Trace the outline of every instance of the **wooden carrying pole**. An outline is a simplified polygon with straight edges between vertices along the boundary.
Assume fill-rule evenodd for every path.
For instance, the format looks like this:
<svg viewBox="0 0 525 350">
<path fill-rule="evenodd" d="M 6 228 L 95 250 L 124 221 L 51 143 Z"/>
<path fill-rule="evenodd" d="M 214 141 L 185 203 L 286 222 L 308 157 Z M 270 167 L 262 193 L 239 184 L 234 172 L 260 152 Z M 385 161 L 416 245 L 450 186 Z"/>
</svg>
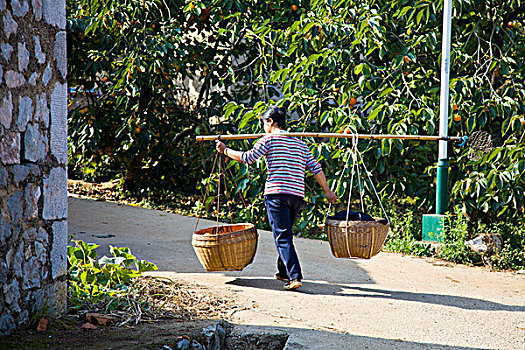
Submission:
<svg viewBox="0 0 525 350">
<path fill-rule="evenodd" d="M 462 140 L 462 137 L 445 137 L 435 136 L 413 135 L 391 135 L 369 134 L 357 134 L 335 133 L 304 132 L 289 132 L 291 133 L 267 134 L 263 133 L 255 134 L 245 134 L 223 135 L 200 135 L 195 137 L 197 141 L 229 140 L 248 139 L 254 139 L 262 137 L 266 135 L 274 135 L 296 137 L 334 138 L 344 138 L 351 139 L 357 136 L 358 139 L 405 139 L 409 140 L 432 141 L 444 140 L 449 141 L 458 141 Z"/>
</svg>

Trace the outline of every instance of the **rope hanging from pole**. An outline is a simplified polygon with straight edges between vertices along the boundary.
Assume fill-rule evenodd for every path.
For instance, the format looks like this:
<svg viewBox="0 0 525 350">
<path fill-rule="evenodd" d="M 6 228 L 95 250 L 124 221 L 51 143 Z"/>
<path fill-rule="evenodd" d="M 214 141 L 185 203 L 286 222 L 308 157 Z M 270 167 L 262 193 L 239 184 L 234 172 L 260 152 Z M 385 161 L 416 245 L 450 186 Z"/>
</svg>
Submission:
<svg viewBox="0 0 525 350">
<path fill-rule="evenodd" d="M 356 173 L 359 190 L 361 210 L 364 214 L 365 211 L 364 206 L 364 199 L 363 195 L 364 191 L 360 179 L 361 175 L 359 161 L 360 160 L 371 187 L 372 187 L 373 191 L 388 222 L 390 221 L 385 209 L 372 181 L 368 170 L 365 165 L 364 160 L 358 148 L 358 141 L 359 139 L 358 134 L 353 134 L 355 135 L 352 140 L 352 147 L 342 172 L 334 188 L 337 189 L 348 166 L 350 158 L 352 159 L 352 165 L 349 190 L 346 213 L 346 225 L 348 225 L 352 192 L 354 179 L 354 175 Z M 328 217 L 331 209 L 331 204 L 329 204 L 329 208 L 325 217 Z"/>
<path fill-rule="evenodd" d="M 223 177 L 225 194 L 228 207 L 230 211 L 230 221 L 233 225 L 233 218 L 231 214 L 231 209 L 229 201 L 231 196 L 231 191 L 228 195 L 228 188 L 226 180 L 227 172 L 228 170 L 229 172 L 234 184 L 237 191 L 240 195 L 244 207 L 248 207 L 244 197 L 232 173 L 230 168 L 227 167 L 224 157 L 224 155 L 217 152 L 215 156 L 214 160 L 208 181 L 206 185 L 206 191 L 204 196 L 202 205 L 200 207 L 197 215 L 197 219 L 195 227 L 194 232 L 197 231 L 198 225 L 201 218 L 201 214 L 202 210 L 206 205 L 206 200 L 208 196 L 210 188 L 210 183 L 214 175 L 215 167 L 218 166 L 217 180 L 217 196 L 216 225 L 215 229 L 217 234 L 219 230 L 220 204 L 221 181 L 221 177 Z"/>
</svg>

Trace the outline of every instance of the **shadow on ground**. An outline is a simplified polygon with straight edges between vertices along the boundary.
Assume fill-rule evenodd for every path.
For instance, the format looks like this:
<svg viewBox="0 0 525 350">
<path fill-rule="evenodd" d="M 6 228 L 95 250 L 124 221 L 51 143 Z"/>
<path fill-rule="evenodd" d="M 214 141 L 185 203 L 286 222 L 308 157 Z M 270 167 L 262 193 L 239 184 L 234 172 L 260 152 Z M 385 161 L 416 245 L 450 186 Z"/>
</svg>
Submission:
<svg viewBox="0 0 525 350">
<path fill-rule="evenodd" d="M 503 311 L 518 312 L 525 312 L 525 307 L 521 306 L 508 305 L 474 298 L 459 296 L 389 290 L 376 288 L 370 288 L 316 281 L 303 281 L 303 287 L 295 291 L 297 293 L 317 295 L 335 295 L 351 297 L 376 298 L 408 301 L 454 307 L 467 310 Z M 235 280 L 227 282 L 227 284 L 261 289 L 279 290 L 283 290 L 283 283 L 270 278 L 236 278 Z"/>
<path fill-rule="evenodd" d="M 268 343 L 272 338 L 284 337 L 283 335 L 288 337 L 284 347 L 277 349 L 292 350 L 322 350 L 345 349 L 382 349 L 395 350 L 399 349 L 408 350 L 414 349 L 451 350 L 480 350 L 483 348 L 454 346 L 442 344 L 407 341 L 396 339 L 389 339 L 349 334 L 336 333 L 328 331 L 286 327 L 273 327 L 241 325 L 234 325 L 227 339 L 227 345 L 237 349 L 263 349 L 252 345 Z"/>
</svg>

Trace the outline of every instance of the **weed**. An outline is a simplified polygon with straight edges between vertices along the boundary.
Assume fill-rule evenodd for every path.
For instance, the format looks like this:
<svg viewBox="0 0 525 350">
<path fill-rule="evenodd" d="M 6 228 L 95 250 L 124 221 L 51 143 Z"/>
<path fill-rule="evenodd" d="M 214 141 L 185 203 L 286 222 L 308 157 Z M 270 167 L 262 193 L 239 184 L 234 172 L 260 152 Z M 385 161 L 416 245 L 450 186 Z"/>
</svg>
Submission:
<svg viewBox="0 0 525 350">
<path fill-rule="evenodd" d="M 155 264 L 142 260 L 138 261 L 131 253 L 129 248 L 125 247 L 119 248 L 110 246 L 111 257 L 104 256 L 98 260 L 96 249 L 98 245 L 91 243 L 86 243 L 80 240 L 75 240 L 75 246 L 68 246 L 69 277 L 70 309 L 81 309 L 87 304 L 95 304 L 109 298 L 126 294 L 130 289 L 133 279 L 139 276 L 144 272 L 158 270 Z M 137 269 L 132 269 L 132 265 L 136 265 Z"/>
<path fill-rule="evenodd" d="M 466 215 L 457 206 L 452 213 L 447 215 L 444 222 L 443 241 L 438 252 L 437 257 L 439 258 L 457 263 L 468 264 L 472 264 L 477 261 L 479 261 L 479 255 L 471 250 L 466 244 L 468 238 L 467 234 L 468 226 L 468 221 Z"/>
</svg>

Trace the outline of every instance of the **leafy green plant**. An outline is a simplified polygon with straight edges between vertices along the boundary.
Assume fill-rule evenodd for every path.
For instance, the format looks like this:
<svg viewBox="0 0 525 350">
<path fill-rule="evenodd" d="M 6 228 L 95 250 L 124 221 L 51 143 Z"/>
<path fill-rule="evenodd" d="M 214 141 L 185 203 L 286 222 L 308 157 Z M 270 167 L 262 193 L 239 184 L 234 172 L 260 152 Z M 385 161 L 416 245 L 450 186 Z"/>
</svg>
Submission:
<svg viewBox="0 0 525 350">
<path fill-rule="evenodd" d="M 130 289 L 133 280 L 144 272 L 157 270 L 156 265 L 150 262 L 142 260 L 137 260 L 131 253 L 130 249 L 126 247 L 119 248 L 110 246 L 111 257 L 105 256 L 97 260 L 96 244 L 92 243 L 87 243 L 80 240 L 75 240 L 75 246 L 68 246 L 70 308 L 79 308 L 86 302 L 95 304 L 108 298 L 121 296 L 127 293 Z M 136 269 L 132 269 L 135 265 Z"/>
<path fill-rule="evenodd" d="M 421 212 L 411 209 L 410 206 L 414 201 L 409 200 L 408 204 L 397 197 L 394 205 L 386 204 L 391 226 L 391 231 L 387 238 L 384 246 L 384 250 L 419 256 L 431 256 L 436 252 L 430 244 L 420 242 L 421 236 Z"/>
<path fill-rule="evenodd" d="M 457 263 L 468 264 L 472 264 L 477 261 L 479 261 L 479 255 L 471 250 L 465 243 L 469 239 L 468 234 L 468 220 L 465 213 L 464 213 L 456 206 L 454 212 L 447 214 L 444 223 L 443 236 L 443 240 L 436 257 Z"/>
<path fill-rule="evenodd" d="M 525 269 L 525 226 L 523 222 L 512 223 L 506 222 L 501 222 L 489 225 L 481 229 L 488 233 L 494 233 L 500 235 L 503 241 L 503 246 L 501 251 L 497 251 L 492 255 L 484 258 L 484 261 L 494 269 L 499 270 L 505 270 L 510 269 L 514 270 Z"/>
</svg>

